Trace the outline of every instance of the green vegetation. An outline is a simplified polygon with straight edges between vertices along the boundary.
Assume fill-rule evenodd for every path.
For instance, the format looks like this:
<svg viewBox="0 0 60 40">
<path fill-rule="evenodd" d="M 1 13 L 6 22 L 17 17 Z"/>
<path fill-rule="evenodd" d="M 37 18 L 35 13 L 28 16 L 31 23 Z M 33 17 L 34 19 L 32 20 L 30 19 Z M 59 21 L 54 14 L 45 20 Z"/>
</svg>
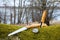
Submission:
<svg viewBox="0 0 60 40">
<path fill-rule="evenodd" d="M 7 36 L 8 34 L 20 28 L 21 27 L 19 27 L 15 25 L 10 25 L 4 24 L 0 24 L 0 38 L 8 37 Z"/>
<path fill-rule="evenodd" d="M 54 25 L 52 26 L 45 27 L 43 28 L 39 28 L 39 33 L 36 34 L 32 32 L 33 27 L 32 29 L 29 29 L 20 33 L 18 33 L 18 37 L 22 40 L 60 40 L 60 25 Z M 0 38 L 6 37 L 8 34 L 9 33 L 16 30 L 20 28 L 20 27 L 12 25 L 10 25 L 0 24 Z"/>
</svg>

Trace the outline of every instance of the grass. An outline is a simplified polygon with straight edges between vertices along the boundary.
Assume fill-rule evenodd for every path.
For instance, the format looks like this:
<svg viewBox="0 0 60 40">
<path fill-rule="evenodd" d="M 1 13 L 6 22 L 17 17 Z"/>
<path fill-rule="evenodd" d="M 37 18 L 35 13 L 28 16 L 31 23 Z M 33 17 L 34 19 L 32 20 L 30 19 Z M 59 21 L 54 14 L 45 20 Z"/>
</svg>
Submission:
<svg viewBox="0 0 60 40">
<path fill-rule="evenodd" d="M 53 25 L 51 26 L 46 27 L 42 28 L 39 28 L 39 32 L 36 34 L 32 32 L 33 27 L 32 29 L 29 29 L 20 33 L 18 33 L 18 37 L 22 40 L 60 40 L 60 25 Z M 0 38 L 7 37 L 8 33 L 9 33 L 16 30 L 20 28 L 20 27 L 12 25 L 0 24 Z"/>
<path fill-rule="evenodd" d="M 7 36 L 7 35 L 15 30 L 19 29 L 21 27 L 19 27 L 15 25 L 10 25 L 4 24 L 0 24 L 0 38 L 8 37 Z"/>
</svg>

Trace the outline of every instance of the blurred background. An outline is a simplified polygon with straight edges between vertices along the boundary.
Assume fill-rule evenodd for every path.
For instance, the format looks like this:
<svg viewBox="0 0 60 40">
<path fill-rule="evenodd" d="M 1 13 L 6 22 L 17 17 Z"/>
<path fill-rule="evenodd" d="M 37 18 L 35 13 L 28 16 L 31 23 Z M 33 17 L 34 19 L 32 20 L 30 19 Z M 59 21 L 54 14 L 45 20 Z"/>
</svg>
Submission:
<svg viewBox="0 0 60 40">
<path fill-rule="evenodd" d="M 33 22 L 37 22 L 35 21 L 40 22 L 42 14 L 43 9 L 45 6 L 48 10 L 48 15 L 49 21 L 51 24 L 56 23 L 60 23 L 60 0 L 0 0 L 0 23 L 3 24 L 28 24 Z"/>
</svg>

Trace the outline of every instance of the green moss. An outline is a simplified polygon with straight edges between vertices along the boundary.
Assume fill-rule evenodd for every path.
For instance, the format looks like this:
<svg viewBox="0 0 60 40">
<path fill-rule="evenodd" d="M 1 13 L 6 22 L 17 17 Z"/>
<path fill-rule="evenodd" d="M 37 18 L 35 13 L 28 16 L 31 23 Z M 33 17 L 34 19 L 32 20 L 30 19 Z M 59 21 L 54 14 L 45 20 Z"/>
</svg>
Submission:
<svg viewBox="0 0 60 40">
<path fill-rule="evenodd" d="M 33 27 L 32 29 L 29 29 L 20 33 L 18 33 L 18 37 L 22 40 L 60 40 L 60 25 L 53 25 L 51 26 L 46 27 L 42 28 L 39 28 L 39 32 L 36 34 L 32 32 Z M 13 26 L 15 25 L 10 25 L 0 24 L 0 35 L 1 33 L 0 37 L 2 37 L 2 38 L 7 36 L 8 34 L 9 33 L 16 30 L 20 28 L 21 27 Z"/>
<path fill-rule="evenodd" d="M 60 25 L 52 25 L 54 26 L 50 26 L 43 28 L 39 28 L 39 33 L 36 34 L 32 32 L 32 29 L 26 30 L 28 31 L 23 31 L 23 32 L 18 34 L 21 36 L 19 36 L 21 40 L 60 40 Z"/>
<path fill-rule="evenodd" d="M 20 28 L 20 27 L 13 25 L 1 24 L 0 25 L 0 38 L 3 37 L 1 38 L 7 37 L 7 36 L 9 33 L 14 31 Z"/>
</svg>

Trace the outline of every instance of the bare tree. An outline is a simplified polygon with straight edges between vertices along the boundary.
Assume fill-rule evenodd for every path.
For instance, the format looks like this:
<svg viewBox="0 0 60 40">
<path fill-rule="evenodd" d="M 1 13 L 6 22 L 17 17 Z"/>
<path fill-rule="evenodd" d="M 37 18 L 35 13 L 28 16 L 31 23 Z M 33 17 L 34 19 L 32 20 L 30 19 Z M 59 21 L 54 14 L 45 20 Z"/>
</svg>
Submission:
<svg viewBox="0 0 60 40">
<path fill-rule="evenodd" d="M 34 16 L 33 9 L 31 9 L 32 11 L 32 21 L 35 22 Z M 32 2 L 31 6 L 33 7 L 33 0 L 31 0 L 31 4 Z"/>
<path fill-rule="evenodd" d="M 15 4 L 15 0 L 14 1 L 14 24 L 16 23 L 15 19 L 16 21 L 16 15 Z"/>
<path fill-rule="evenodd" d="M 18 25 L 20 23 L 20 19 L 19 10 L 19 5 L 18 7 Z"/>
<path fill-rule="evenodd" d="M 26 16 L 26 22 L 28 25 L 28 9 L 25 11 L 27 11 Z"/>
<path fill-rule="evenodd" d="M 1 11 L 0 13 L 0 22 L 1 24 L 2 16 Z"/>
<path fill-rule="evenodd" d="M 19 7 L 22 7 L 22 0 L 19 0 L 18 12 L 18 24 L 21 23 L 22 11 L 23 10 Z"/>
<path fill-rule="evenodd" d="M 20 22 L 20 14 L 19 16 L 20 12 L 20 0 L 19 1 L 18 12 L 18 25 Z"/>
<path fill-rule="evenodd" d="M 5 9 L 4 20 L 5 25 L 6 23 L 6 4 L 3 5 L 5 5 Z"/>
<path fill-rule="evenodd" d="M 12 12 L 10 7 L 10 23 L 11 25 L 12 23 L 12 13 L 11 12 Z"/>
</svg>

